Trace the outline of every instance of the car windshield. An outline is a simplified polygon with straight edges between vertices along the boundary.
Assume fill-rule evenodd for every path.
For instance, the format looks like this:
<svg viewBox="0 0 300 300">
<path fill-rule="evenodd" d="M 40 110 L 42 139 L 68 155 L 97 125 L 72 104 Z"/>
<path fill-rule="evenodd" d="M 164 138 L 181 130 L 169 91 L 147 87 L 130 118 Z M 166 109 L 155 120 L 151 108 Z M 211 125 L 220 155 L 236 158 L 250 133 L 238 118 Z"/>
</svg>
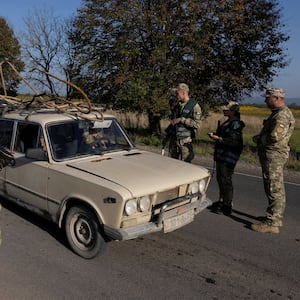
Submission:
<svg viewBox="0 0 300 300">
<path fill-rule="evenodd" d="M 68 122 L 51 124 L 46 127 L 53 158 L 56 160 L 60 160 L 71 159 L 75 157 L 86 155 L 102 154 L 115 151 L 124 150 L 128 150 L 134 147 L 133 143 L 116 119 L 110 118 L 102 121 L 76 120 Z"/>
</svg>

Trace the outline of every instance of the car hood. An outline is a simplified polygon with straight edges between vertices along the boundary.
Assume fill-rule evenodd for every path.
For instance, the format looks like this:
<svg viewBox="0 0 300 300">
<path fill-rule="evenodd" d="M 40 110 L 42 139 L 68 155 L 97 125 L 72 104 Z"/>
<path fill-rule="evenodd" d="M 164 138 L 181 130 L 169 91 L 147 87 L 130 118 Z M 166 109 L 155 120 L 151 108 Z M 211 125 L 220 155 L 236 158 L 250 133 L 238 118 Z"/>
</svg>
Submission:
<svg viewBox="0 0 300 300">
<path fill-rule="evenodd" d="M 132 150 L 129 152 L 116 153 L 103 156 L 95 156 L 86 160 L 76 161 L 67 163 L 68 166 L 89 174 L 103 178 L 124 187 L 128 190 L 135 196 L 139 196 L 169 189 L 180 185 L 198 180 L 209 175 L 208 170 L 199 166 L 177 160 L 142 150 Z"/>
</svg>

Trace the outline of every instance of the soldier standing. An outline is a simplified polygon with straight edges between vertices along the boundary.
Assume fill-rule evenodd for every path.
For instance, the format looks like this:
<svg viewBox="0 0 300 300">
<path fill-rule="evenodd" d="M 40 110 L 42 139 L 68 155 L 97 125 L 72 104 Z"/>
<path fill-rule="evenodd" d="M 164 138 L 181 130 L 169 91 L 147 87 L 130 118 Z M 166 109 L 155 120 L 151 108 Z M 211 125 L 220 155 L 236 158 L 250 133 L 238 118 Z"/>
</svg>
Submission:
<svg viewBox="0 0 300 300">
<path fill-rule="evenodd" d="M 222 106 L 223 114 L 227 117 L 226 121 L 218 126 L 216 133 L 210 133 L 208 134 L 211 139 L 215 141 L 214 159 L 216 162 L 216 175 L 219 188 L 219 201 L 215 202 L 212 207 L 214 211 L 218 212 L 221 211 L 226 215 L 230 215 L 232 211 L 233 190 L 232 175 L 233 175 L 235 166 L 243 149 L 243 138 L 242 131 L 245 126 L 244 122 L 240 120 L 239 103 L 234 101 L 231 101 Z"/>
<path fill-rule="evenodd" d="M 286 200 L 283 173 L 284 166 L 289 156 L 290 148 L 288 144 L 294 129 L 295 121 L 290 109 L 285 104 L 285 94 L 283 89 L 279 88 L 268 88 L 265 95 L 265 102 L 272 112 L 268 119 L 264 120 L 263 127 L 259 135 L 254 136 L 253 140 L 257 145 L 259 158 L 262 169 L 264 188 L 268 201 L 268 206 L 266 211 L 266 215 L 263 219 L 261 223 L 251 225 L 251 229 L 258 232 L 269 233 L 279 233 L 279 228 L 283 225 L 282 221 L 285 208 Z"/>
<path fill-rule="evenodd" d="M 172 158 L 180 159 L 186 162 L 191 162 L 194 157 L 193 147 L 192 143 L 195 136 L 195 131 L 200 127 L 201 123 L 201 119 L 202 113 L 201 108 L 197 101 L 189 97 L 189 89 L 188 85 L 184 83 L 180 83 L 176 89 L 176 95 L 178 99 L 178 103 L 175 107 L 173 113 L 173 117 L 168 128 L 173 128 L 174 135 L 170 139 L 170 154 Z"/>
</svg>

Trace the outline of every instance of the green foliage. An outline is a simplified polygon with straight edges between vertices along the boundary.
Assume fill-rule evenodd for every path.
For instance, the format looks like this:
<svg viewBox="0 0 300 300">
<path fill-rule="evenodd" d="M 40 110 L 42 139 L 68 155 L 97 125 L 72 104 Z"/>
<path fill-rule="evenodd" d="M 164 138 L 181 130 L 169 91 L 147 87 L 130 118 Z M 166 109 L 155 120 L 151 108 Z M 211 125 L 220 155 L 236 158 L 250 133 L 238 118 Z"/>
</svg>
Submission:
<svg viewBox="0 0 300 300">
<path fill-rule="evenodd" d="M 297 154 L 298 152 L 299 158 L 300 156 L 300 128 L 295 128 L 295 129 L 291 138 L 290 143 L 291 149 L 293 149 Z"/>
<path fill-rule="evenodd" d="M 0 62 L 6 61 L 6 60 L 13 64 L 17 69 L 18 71 L 22 71 L 24 67 L 24 63 L 21 61 L 21 57 L 20 46 L 18 41 L 15 36 L 13 31 L 8 25 L 6 21 L 3 17 L 0 17 L 0 38 L 1 42 L 0 45 Z M 2 65 L 3 75 L 5 80 L 4 85 L 5 83 L 5 89 L 8 95 L 15 96 L 18 83 L 19 83 L 20 79 L 17 75 L 8 64 L 4 63 Z M 0 93 L 3 94 L 4 90 L 3 91 L 2 81 L 0 81 Z"/>
<path fill-rule="evenodd" d="M 180 82 L 189 83 L 193 96 L 202 103 L 206 110 L 224 99 L 235 98 L 261 88 L 272 80 L 278 68 L 282 68 L 287 64 L 282 45 L 288 38 L 282 31 L 284 26 L 281 22 L 278 0 L 234 0 L 187 1 L 161 0 L 129 0 L 125 1 L 109 0 L 85 0 L 74 21 L 69 37 L 73 47 L 76 73 L 74 77 L 94 100 L 104 103 L 111 103 L 117 108 L 139 111 L 150 111 L 154 115 L 164 116 L 168 110 L 169 90 Z"/>
<path fill-rule="evenodd" d="M 152 146 L 157 147 L 161 147 L 162 145 L 162 140 L 158 137 L 154 135 L 150 135 L 146 136 L 137 136 L 136 139 L 136 143 L 142 145 Z"/>
</svg>

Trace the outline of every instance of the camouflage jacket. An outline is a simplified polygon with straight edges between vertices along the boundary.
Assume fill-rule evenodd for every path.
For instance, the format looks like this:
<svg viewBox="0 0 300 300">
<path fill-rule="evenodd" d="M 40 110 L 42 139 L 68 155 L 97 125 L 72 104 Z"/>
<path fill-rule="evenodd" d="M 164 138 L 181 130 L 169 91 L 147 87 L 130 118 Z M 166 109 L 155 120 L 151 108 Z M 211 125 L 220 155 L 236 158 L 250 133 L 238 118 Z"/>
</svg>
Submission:
<svg viewBox="0 0 300 300">
<path fill-rule="evenodd" d="M 289 141 L 294 129 L 295 125 L 295 120 L 292 113 L 288 107 L 285 105 L 277 109 L 273 109 L 271 114 L 263 123 L 263 127 L 259 135 L 258 144 L 258 153 L 261 154 L 269 152 L 275 152 L 288 154 L 290 149 L 289 145 Z"/>
<path fill-rule="evenodd" d="M 180 140 L 185 140 L 186 142 L 190 142 L 193 137 L 194 139 L 195 133 L 195 129 L 196 131 L 200 127 L 201 123 L 202 111 L 200 106 L 195 99 L 191 99 L 186 103 L 179 103 L 177 109 L 177 117 L 181 118 L 181 119 L 180 123 L 176 125 L 177 138 Z"/>
</svg>

